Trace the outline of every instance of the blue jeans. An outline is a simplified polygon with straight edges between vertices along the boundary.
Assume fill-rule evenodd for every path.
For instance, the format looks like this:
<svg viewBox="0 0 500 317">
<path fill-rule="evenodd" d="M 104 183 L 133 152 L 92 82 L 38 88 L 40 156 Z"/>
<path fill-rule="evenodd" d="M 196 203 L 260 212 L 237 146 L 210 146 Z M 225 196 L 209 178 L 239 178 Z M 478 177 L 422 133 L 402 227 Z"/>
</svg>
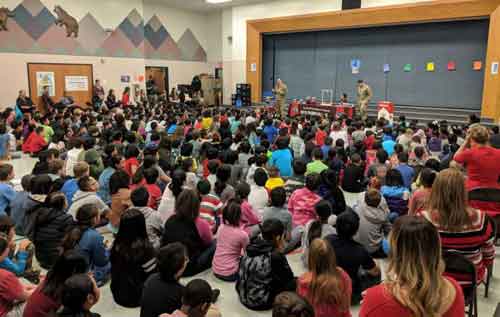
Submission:
<svg viewBox="0 0 500 317">
<path fill-rule="evenodd" d="M 395 212 L 391 212 L 388 217 L 388 219 L 391 223 L 395 223 L 393 222 L 397 221 L 395 220 L 401 216 L 399 214 Z"/>
</svg>

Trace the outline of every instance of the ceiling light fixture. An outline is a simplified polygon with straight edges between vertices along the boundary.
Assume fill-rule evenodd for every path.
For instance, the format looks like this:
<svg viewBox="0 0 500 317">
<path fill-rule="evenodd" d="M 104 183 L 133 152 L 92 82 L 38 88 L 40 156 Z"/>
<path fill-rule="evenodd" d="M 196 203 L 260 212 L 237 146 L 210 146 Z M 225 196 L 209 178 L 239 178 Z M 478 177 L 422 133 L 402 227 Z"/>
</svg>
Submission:
<svg viewBox="0 0 500 317">
<path fill-rule="evenodd" d="M 232 0 L 204 0 L 208 3 L 213 4 L 217 4 L 229 2 L 232 2 Z"/>
</svg>

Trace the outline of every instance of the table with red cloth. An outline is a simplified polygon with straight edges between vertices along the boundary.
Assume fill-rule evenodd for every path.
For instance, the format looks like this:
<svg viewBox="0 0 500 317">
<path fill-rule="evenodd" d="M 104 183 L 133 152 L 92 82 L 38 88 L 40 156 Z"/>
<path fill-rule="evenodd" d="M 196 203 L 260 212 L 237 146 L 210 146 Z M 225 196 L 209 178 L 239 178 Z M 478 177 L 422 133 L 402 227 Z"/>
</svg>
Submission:
<svg viewBox="0 0 500 317">
<path fill-rule="evenodd" d="M 341 114 L 347 115 L 347 117 L 352 119 L 354 114 L 354 105 L 350 104 L 343 103 L 335 104 L 323 104 L 311 102 L 311 103 L 306 102 L 300 104 L 300 115 L 309 115 L 320 116 L 325 114 L 334 116 L 338 116 Z"/>
</svg>

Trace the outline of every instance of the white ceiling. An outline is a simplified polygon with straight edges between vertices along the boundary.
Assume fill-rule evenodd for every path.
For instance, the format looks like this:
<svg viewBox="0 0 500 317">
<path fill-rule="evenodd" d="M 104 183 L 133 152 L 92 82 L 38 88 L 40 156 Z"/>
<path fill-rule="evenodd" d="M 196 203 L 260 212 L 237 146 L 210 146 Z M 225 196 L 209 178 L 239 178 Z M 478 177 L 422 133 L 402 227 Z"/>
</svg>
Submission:
<svg viewBox="0 0 500 317">
<path fill-rule="evenodd" d="M 252 4 L 259 3 L 269 2 L 271 0 L 232 0 L 234 1 L 218 4 L 210 4 L 205 2 L 205 0 L 145 0 L 145 2 L 151 2 L 162 3 L 166 5 L 171 7 L 189 10 L 201 12 L 207 12 L 219 10 L 223 8 L 231 7 L 235 6 Z"/>
</svg>

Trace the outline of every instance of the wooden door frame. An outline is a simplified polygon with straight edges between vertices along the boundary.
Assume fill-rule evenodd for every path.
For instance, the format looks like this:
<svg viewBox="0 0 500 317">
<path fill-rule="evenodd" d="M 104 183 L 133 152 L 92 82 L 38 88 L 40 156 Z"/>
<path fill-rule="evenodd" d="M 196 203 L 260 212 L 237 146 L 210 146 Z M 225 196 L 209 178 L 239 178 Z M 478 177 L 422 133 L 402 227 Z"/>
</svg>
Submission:
<svg viewBox="0 0 500 317">
<path fill-rule="evenodd" d="M 170 84 L 169 67 L 167 66 L 157 66 L 147 65 L 149 66 L 145 66 L 145 73 L 147 73 L 147 69 L 150 68 L 156 68 L 164 70 L 165 74 L 165 89 L 168 96 L 170 93 Z M 145 79 L 148 80 L 148 78 Z"/>
<path fill-rule="evenodd" d="M 263 35 L 271 33 L 285 33 L 360 28 L 438 22 L 484 19 L 490 18 L 490 25 L 486 60 L 484 62 L 484 83 L 481 116 L 500 122 L 500 75 L 491 75 L 490 66 L 493 61 L 500 61 L 500 0 L 440 0 L 438 1 L 428 1 L 410 4 L 386 6 L 340 11 L 335 11 L 301 15 L 251 20 L 247 20 L 246 73 L 246 81 L 252 85 L 252 101 L 257 102 L 261 101 L 262 87 L 262 71 Z M 257 71 L 252 71 L 256 64 Z"/>
<path fill-rule="evenodd" d="M 83 66 L 90 66 L 91 70 L 89 88 L 93 95 L 94 75 L 94 73 L 93 64 L 83 63 L 54 63 L 44 62 L 46 63 L 38 62 L 28 62 L 27 64 L 27 68 L 28 86 L 27 91 L 29 92 L 31 100 L 34 102 L 33 97 L 30 90 L 31 86 L 30 73 L 30 65 L 52 65 Z M 85 105 L 79 105 L 80 107 L 85 108 L 87 107 L 86 103 Z M 92 102 L 92 100 L 89 101 Z"/>
</svg>

